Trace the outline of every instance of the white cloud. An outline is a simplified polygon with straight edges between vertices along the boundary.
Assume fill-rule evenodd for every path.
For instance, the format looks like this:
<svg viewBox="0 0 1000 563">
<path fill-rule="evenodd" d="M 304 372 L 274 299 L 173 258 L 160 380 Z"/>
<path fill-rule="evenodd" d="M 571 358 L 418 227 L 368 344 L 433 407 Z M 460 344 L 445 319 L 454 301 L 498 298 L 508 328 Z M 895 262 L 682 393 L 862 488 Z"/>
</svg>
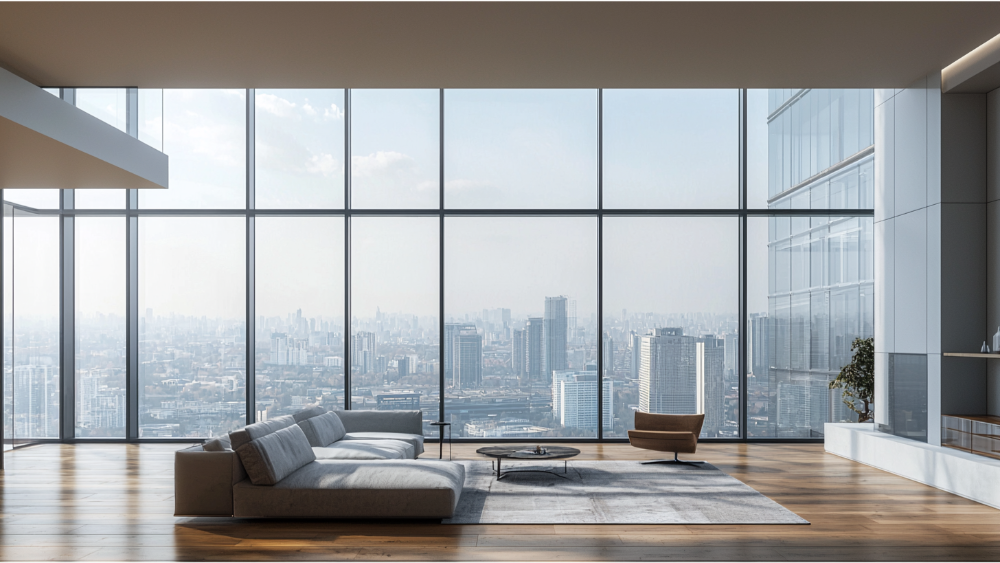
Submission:
<svg viewBox="0 0 1000 563">
<path fill-rule="evenodd" d="M 366 156 L 352 156 L 352 175 L 360 177 L 375 177 L 394 176 L 403 173 L 415 171 L 417 164 L 414 158 L 401 153 L 390 151 L 379 151 Z"/>
<path fill-rule="evenodd" d="M 332 177 L 342 173 L 342 169 L 337 159 L 332 154 L 326 153 L 312 155 L 306 165 L 306 170 L 310 173 L 319 173 L 326 177 Z"/>
<path fill-rule="evenodd" d="M 329 119 L 339 120 L 344 118 L 344 111 L 335 104 L 331 104 L 330 107 L 324 110 L 324 118 Z"/>
<path fill-rule="evenodd" d="M 256 107 L 273 115 L 284 118 L 293 116 L 295 113 L 296 104 L 273 94 L 260 94 L 256 96 Z"/>
<path fill-rule="evenodd" d="M 304 112 L 311 117 L 313 117 L 317 115 L 317 111 L 307 102 L 305 103 L 304 103 L 302 107 Z"/>
</svg>

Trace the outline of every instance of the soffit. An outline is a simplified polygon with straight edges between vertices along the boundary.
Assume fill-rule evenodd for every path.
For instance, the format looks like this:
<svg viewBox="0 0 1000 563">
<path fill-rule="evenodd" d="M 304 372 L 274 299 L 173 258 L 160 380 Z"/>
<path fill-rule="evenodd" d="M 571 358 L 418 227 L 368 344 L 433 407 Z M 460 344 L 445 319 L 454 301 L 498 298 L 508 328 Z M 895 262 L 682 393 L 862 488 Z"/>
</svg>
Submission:
<svg viewBox="0 0 1000 563">
<path fill-rule="evenodd" d="M 235 87 L 470 87 L 901 87 L 944 67 L 1000 32 L 1000 3 L 988 2 L 844 2 L 534 3 L 361 2 L 339 3 L 150 2 L 72 3 L 0 3 L 0 65 L 41 86 Z"/>
</svg>

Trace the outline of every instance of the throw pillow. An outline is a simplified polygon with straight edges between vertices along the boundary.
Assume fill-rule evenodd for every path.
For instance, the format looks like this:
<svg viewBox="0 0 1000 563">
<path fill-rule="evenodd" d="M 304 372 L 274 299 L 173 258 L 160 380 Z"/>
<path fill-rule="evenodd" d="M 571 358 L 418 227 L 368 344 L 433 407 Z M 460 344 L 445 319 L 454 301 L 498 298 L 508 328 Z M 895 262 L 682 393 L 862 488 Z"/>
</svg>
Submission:
<svg viewBox="0 0 1000 563">
<path fill-rule="evenodd" d="M 299 423 L 311 446 L 316 447 L 325 447 L 333 443 L 342 439 L 346 434 L 346 430 L 340 418 L 332 412 L 328 412 L 321 415 L 306 419 Z"/>
<path fill-rule="evenodd" d="M 317 405 L 302 410 L 293 414 L 294 419 L 296 423 L 301 422 L 306 419 L 321 415 L 328 411 Z"/>
<path fill-rule="evenodd" d="M 308 440 L 300 427 L 296 425 L 292 425 L 247 443 L 237 449 L 237 453 L 253 485 L 274 485 L 295 471 L 316 459 Z"/>
</svg>

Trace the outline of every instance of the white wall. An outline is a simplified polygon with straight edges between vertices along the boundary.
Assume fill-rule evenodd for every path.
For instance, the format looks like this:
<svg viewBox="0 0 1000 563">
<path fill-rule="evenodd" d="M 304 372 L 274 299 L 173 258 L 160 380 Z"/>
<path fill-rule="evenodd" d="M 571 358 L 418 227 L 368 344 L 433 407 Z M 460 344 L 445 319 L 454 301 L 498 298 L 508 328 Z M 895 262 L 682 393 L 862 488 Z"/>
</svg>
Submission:
<svg viewBox="0 0 1000 563">
<path fill-rule="evenodd" d="M 986 210 L 986 97 L 975 94 L 940 94 L 940 73 L 934 73 L 901 90 L 877 90 L 875 117 L 876 155 L 875 261 L 876 273 L 875 344 L 876 359 L 876 423 L 888 424 L 888 360 L 890 354 L 927 354 L 928 382 L 928 444 L 940 445 L 940 417 L 943 411 L 952 414 L 982 414 L 986 409 L 985 360 L 942 357 L 942 352 L 977 351 L 987 335 L 986 294 L 987 279 Z M 1000 205 L 1000 185 L 994 190 Z"/>
</svg>

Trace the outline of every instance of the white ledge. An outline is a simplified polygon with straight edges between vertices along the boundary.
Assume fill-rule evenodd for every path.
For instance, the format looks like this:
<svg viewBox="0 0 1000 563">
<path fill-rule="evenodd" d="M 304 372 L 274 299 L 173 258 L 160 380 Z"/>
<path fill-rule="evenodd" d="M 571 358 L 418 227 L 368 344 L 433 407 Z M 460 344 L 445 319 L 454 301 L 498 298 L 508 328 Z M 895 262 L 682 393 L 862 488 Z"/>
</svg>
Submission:
<svg viewBox="0 0 1000 563">
<path fill-rule="evenodd" d="M 62 189 L 111 188 L 131 189 L 164 188 L 168 187 L 168 157 L 161 152 L 14 75 L 0 68 L 0 188 L 58 188 Z"/>
<path fill-rule="evenodd" d="M 1000 508 L 1000 461 L 990 458 L 954 449 L 930 445 L 876 431 L 873 424 L 826 423 L 825 428 L 825 450 L 830 453 L 880 469 L 935 488 L 996 508 Z"/>
</svg>

